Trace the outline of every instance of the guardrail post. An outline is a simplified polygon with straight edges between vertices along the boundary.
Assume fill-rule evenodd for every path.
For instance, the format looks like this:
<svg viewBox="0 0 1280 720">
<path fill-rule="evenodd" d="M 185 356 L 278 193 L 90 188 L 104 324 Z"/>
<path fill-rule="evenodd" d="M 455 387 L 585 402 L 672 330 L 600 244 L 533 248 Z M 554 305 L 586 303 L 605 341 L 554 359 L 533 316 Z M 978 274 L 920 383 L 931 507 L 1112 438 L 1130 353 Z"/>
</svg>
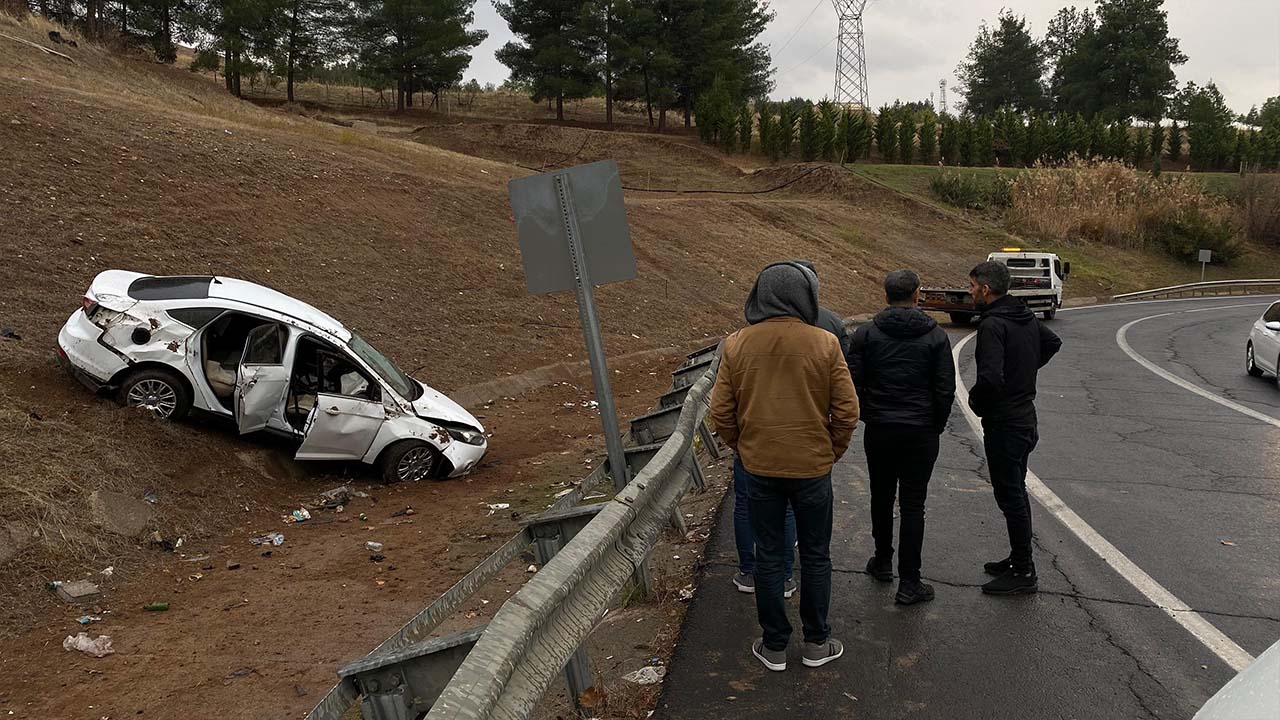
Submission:
<svg viewBox="0 0 1280 720">
<path fill-rule="evenodd" d="M 525 522 L 534 539 L 535 554 L 539 566 L 544 566 L 604 508 L 603 503 L 575 507 L 557 511 L 550 511 L 531 518 Z M 588 655 L 583 647 L 579 646 L 563 668 L 568 692 L 575 711 L 581 714 L 581 694 L 594 684 Z M 644 579 L 647 583 L 647 572 Z"/>
<path fill-rule="evenodd" d="M 351 663 L 339 671 L 339 677 L 352 680 L 362 696 L 361 717 L 365 720 L 413 720 L 430 709 L 485 629 L 481 626 L 445 637 L 418 642 L 400 649 L 370 656 Z"/>
</svg>

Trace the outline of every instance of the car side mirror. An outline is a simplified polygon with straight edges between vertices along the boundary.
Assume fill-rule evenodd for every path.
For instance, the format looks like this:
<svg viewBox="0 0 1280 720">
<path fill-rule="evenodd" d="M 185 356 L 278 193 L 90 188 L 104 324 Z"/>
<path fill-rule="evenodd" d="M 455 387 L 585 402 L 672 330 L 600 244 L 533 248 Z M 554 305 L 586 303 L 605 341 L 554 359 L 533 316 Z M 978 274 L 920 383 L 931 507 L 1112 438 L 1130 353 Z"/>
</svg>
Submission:
<svg viewBox="0 0 1280 720">
<path fill-rule="evenodd" d="M 1280 332 L 1280 321 L 1273 321 L 1265 323 L 1265 328 L 1270 331 L 1275 332 Z"/>
<path fill-rule="evenodd" d="M 1071 266 L 1070 262 L 1063 262 L 1062 275 L 1064 279 L 1070 274 L 1071 270 Z"/>
</svg>

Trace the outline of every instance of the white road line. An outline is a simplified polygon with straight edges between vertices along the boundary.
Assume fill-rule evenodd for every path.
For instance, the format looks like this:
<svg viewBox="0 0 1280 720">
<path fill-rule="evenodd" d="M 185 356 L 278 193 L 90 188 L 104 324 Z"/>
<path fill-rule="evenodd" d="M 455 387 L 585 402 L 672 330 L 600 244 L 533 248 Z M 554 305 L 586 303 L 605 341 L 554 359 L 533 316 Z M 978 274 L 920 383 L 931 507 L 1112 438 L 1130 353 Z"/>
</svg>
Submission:
<svg viewBox="0 0 1280 720">
<path fill-rule="evenodd" d="M 1139 592 L 1186 630 L 1237 673 L 1253 662 L 1255 658 L 1160 584 L 1119 550 L 1069 507 L 1034 472 L 1028 471 L 1026 482 L 1029 493 L 1052 515 L 1091 549 Z M 959 373 L 961 351 L 977 334 L 972 332 L 955 345 L 953 356 L 957 371 L 957 399 L 973 432 L 981 439 L 984 435 L 979 418 L 968 406 L 969 392 Z"/>
<path fill-rule="evenodd" d="M 1130 328 L 1142 322 L 1168 316 L 1237 308 L 1265 306 L 1269 303 L 1252 303 L 1164 313 L 1141 318 L 1125 324 L 1117 332 L 1115 338 L 1120 349 L 1141 366 L 1160 377 L 1199 396 L 1252 418 L 1280 428 L 1280 420 L 1209 391 L 1166 370 L 1135 351 L 1127 340 L 1127 333 Z"/>
</svg>

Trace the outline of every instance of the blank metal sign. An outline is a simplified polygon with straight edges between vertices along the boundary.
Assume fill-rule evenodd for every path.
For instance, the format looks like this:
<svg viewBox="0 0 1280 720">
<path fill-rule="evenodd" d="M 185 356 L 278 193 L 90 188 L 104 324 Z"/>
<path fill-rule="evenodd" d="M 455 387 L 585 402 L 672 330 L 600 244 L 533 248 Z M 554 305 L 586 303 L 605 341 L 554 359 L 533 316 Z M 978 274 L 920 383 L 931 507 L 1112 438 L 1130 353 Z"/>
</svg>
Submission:
<svg viewBox="0 0 1280 720">
<path fill-rule="evenodd" d="M 617 163 L 611 159 L 556 171 L 515 179 L 508 184 L 509 195 L 517 230 L 528 292 L 536 294 L 575 289 L 576 284 L 567 227 L 555 179 L 565 175 L 592 286 L 629 280 L 636 277 L 636 263 L 630 239 Z"/>
</svg>

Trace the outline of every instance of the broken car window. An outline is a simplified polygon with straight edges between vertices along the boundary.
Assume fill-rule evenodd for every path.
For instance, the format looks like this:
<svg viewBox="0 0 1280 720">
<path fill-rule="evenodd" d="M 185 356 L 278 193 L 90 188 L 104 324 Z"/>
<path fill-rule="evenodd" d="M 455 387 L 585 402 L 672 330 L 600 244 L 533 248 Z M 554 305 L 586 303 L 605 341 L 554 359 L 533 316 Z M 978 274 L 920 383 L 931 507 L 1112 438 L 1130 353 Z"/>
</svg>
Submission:
<svg viewBox="0 0 1280 720">
<path fill-rule="evenodd" d="M 274 365 L 283 363 L 283 328 L 275 323 L 256 327 L 249 335 L 243 362 L 248 365 Z"/>
<path fill-rule="evenodd" d="M 410 378 L 393 363 L 370 345 L 362 338 L 353 332 L 349 345 L 352 351 L 366 363 L 375 370 L 382 379 L 403 398 L 412 401 L 421 396 L 422 392 L 421 387 Z"/>
</svg>

